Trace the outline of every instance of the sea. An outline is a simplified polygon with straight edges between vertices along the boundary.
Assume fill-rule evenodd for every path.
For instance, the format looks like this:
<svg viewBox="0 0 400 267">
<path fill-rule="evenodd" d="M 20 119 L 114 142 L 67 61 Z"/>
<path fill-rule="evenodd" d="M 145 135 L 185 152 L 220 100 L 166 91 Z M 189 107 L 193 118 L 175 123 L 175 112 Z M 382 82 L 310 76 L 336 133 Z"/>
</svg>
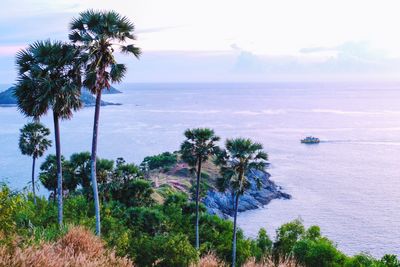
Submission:
<svg viewBox="0 0 400 267">
<path fill-rule="evenodd" d="M 280 225 L 295 219 L 301 219 L 306 226 L 317 225 L 321 227 L 321 232 L 332 240 L 341 250 L 350 255 L 363 252 L 379 257 L 387 253 L 400 255 L 400 83 L 315 82 L 299 83 L 277 82 L 273 83 L 141 83 L 116 85 L 122 94 L 104 95 L 103 100 L 123 104 L 116 106 L 106 106 L 101 108 L 98 151 L 100 157 L 112 159 L 122 157 L 131 162 L 140 163 L 145 156 L 177 150 L 184 139 L 183 133 L 185 129 L 195 127 L 211 127 L 222 138 L 247 137 L 262 143 L 269 156 L 271 177 L 284 191 L 293 197 L 289 200 L 274 200 L 263 208 L 239 213 L 239 225 L 248 236 L 255 237 L 262 226 L 272 238 Z M 20 190 L 30 185 L 31 158 L 20 154 L 18 147 L 19 130 L 29 119 L 21 115 L 15 107 L 0 107 L 0 180 L 7 182 L 12 188 Z M 77 112 L 72 119 L 61 123 L 62 152 L 66 157 L 75 152 L 90 151 L 94 107 L 88 107 Z M 301 144 L 300 139 L 310 135 L 320 138 L 322 143 L 314 145 Z M 50 114 L 41 120 L 52 130 L 52 118 Z M 39 193 L 46 195 L 46 190 L 42 187 Z M 47 153 L 54 153 L 54 147 Z"/>
</svg>

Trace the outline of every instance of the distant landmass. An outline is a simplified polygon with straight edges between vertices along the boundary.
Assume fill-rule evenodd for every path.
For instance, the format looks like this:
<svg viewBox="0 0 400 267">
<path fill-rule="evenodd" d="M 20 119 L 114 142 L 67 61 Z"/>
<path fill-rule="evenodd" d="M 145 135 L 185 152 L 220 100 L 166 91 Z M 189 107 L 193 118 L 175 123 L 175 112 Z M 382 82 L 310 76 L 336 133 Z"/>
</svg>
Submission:
<svg viewBox="0 0 400 267">
<path fill-rule="evenodd" d="M 17 105 L 17 100 L 14 95 L 13 93 L 14 87 L 11 87 L 6 90 L 2 92 L 0 92 L 0 106 L 4 107 Z M 81 96 L 81 99 L 85 107 L 87 107 L 94 106 L 96 100 L 94 96 L 85 88 L 83 88 Z M 109 90 L 108 91 L 105 87 L 103 90 L 103 94 L 115 94 L 122 93 L 122 92 L 111 86 Z M 102 106 L 113 105 L 119 105 L 121 104 L 102 101 L 101 100 L 101 104 Z"/>
</svg>

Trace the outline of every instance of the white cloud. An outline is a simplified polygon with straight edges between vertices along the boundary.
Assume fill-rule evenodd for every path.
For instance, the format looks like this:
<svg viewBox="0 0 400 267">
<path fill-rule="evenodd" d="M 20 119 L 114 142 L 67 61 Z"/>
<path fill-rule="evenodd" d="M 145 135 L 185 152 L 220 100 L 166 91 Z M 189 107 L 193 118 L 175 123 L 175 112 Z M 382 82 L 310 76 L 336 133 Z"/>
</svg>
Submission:
<svg viewBox="0 0 400 267">
<path fill-rule="evenodd" d="M 9 69 L 14 69 L 14 65 L 9 65 L 16 49 L 36 40 L 46 38 L 67 39 L 68 22 L 81 11 L 89 8 L 102 9 L 113 9 L 130 18 L 136 25 L 139 46 L 143 49 L 143 58 L 139 62 L 121 57 L 121 60 L 128 62 L 134 72 L 129 72 L 127 80 L 157 81 L 254 80 L 282 79 L 290 77 L 305 79 L 328 76 L 335 77 L 361 76 L 366 73 L 378 76 L 384 75 L 394 77 L 399 70 L 400 46 L 400 34 L 397 34 L 400 18 L 397 14 L 400 6 L 399 2 L 394 0 L 377 1 L 361 0 L 304 0 L 300 1 L 286 0 L 275 1 L 269 0 L 167 0 L 113 0 L 56 0 L 23 0 L 19 1 L 3 0 L 0 12 L 0 79 L 12 80 Z"/>
</svg>

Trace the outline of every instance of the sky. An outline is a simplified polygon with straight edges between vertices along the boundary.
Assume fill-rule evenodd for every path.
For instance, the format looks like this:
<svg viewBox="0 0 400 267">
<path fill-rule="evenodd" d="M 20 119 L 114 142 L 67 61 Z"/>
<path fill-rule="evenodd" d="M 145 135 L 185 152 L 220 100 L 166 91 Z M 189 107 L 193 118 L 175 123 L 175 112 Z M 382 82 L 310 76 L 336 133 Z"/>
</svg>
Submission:
<svg viewBox="0 0 400 267">
<path fill-rule="evenodd" d="M 15 53 L 36 40 L 48 39 L 67 40 L 69 22 L 82 11 L 89 9 L 114 10 L 128 17 L 134 24 L 137 37 L 136 45 L 144 52 L 139 60 L 117 54 L 117 59 L 129 67 L 125 82 L 251 82 L 284 81 L 333 81 L 384 80 L 397 81 L 400 76 L 400 2 L 388 0 L 373 1 L 365 0 L 278 0 L 112 0 L 1 0 L 2 6 L 0 13 L 0 84 L 12 84 L 15 80 Z"/>
</svg>

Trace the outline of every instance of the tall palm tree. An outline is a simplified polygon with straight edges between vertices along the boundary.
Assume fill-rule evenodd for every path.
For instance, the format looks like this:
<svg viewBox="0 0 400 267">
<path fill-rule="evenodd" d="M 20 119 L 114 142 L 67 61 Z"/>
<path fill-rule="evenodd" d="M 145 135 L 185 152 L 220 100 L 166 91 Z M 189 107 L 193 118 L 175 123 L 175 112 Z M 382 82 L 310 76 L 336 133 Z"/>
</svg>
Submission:
<svg viewBox="0 0 400 267">
<path fill-rule="evenodd" d="M 89 10 L 84 12 L 80 13 L 79 17 L 73 19 L 70 25 L 71 32 L 69 38 L 72 42 L 80 45 L 87 53 L 84 84 L 96 97 L 93 132 L 91 158 L 91 180 L 93 189 L 96 219 L 96 233 L 100 236 L 100 212 L 97 181 L 96 178 L 96 167 L 97 145 L 99 120 L 102 89 L 105 88 L 109 89 L 111 83 L 116 83 L 121 82 L 126 72 L 126 66 L 123 64 L 118 64 L 114 57 L 114 52 L 117 47 L 123 54 L 133 54 L 137 59 L 140 55 L 140 49 L 133 45 L 132 41 L 136 39 L 134 33 L 134 25 L 129 19 L 113 11 L 99 11 Z"/>
<path fill-rule="evenodd" d="M 35 163 L 37 158 L 41 157 L 44 153 L 51 145 L 51 141 L 47 138 L 50 134 L 50 130 L 39 122 L 33 122 L 25 125 L 20 131 L 21 134 L 19 140 L 19 147 L 23 155 L 27 155 L 32 157 L 33 161 L 32 162 L 32 173 L 31 177 L 32 183 L 32 190 L 34 202 L 36 206 L 35 181 Z"/>
<path fill-rule="evenodd" d="M 264 170 L 266 166 L 266 161 L 268 158 L 267 153 L 264 152 L 262 144 L 254 142 L 250 139 L 238 138 L 236 139 L 228 139 L 225 145 L 226 149 L 220 151 L 216 158 L 215 163 L 220 166 L 221 178 L 218 179 L 218 185 L 220 190 L 223 191 L 230 189 L 232 192 L 234 199 L 233 210 L 234 208 L 234 221 L 232 247 L 232 266 L 234 267 L 236 263 L 236 243 L 237 221 L 237 216 L 240 196 L 248 189 L 250 184 L 248 178 L 248 174 L 253 170 Z"/>
<path fill-rule="evenodd" d="M 186 162 L 192 167 L 196 168 L 197 177 L 196 182 L 196 224 L 195 228 L 196 236 L 196 249 L 199 249 L 199 196 L 201 173 L 202 163 L 208 160 L 210 156 L 215 155 L 217 150 L 216 142 L 221 139 L 216 135 L 212 129 L 204 128 L 197 128 L 195 129 L 190 129 L 186 130 L 184 134 L 186 139 L 181 145 L 182 159 Z"/>
<path fill-rule="evenodd" d="M 80 98 L 81 79 L 80 52 L 76 47 L 57 41 L 45 40 L 47 41 L 38 41 L 32 44 L 26 49 L 19 51 L 16 56 L 16 62 L 18 70 L 18 75 L 17 82 L 14 93 L 17 98 L 17 104 L 19 109 L 24 115 L 33 117 L 37 119 L 44 115 L 51 109 L 53 115 L 57 165 L 58 211 L 58 223 L 62 226 L 63 214 L 63 201 L 61 153 L 59 119 L 70 119 L 75 111 L 79 109 L 82 105 Z"/>
</svg>

